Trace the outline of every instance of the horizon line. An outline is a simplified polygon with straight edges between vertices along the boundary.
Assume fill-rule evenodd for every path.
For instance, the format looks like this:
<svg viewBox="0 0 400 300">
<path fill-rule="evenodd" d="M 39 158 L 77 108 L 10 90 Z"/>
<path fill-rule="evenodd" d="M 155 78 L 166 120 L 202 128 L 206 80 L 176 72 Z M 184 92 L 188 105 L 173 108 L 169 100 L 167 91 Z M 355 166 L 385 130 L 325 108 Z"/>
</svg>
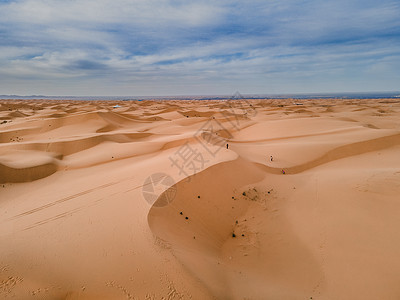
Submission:
<svg viewBox="0 0 400 300">
<path fill-rule="evenodd" d="M 29 98 L 39 98 L 43 97 L 48 98 L 64 98 L 62 97 L 71 98 L 127 98 L 131 97 L 138 98 L 171 98 L 178 97 L 176 98 L 189 97 L 223 97 L 221 98 L 231 97 L 237 94 L 248 97 L 253 98 L 271 97 L 294 96 L 327 96 L 354 95 L 360 95 L 383 94 L 393 94 L 400 93 L 400 90 L 395 90 L 391 91 L 372 91 L 364 92 L 360 91 L 350 92 L 303 92 L 295 93 L 297 92 L 283 93 L 241 93 L 237 91 L 231 94 L 187 94 L 165 95 L 47 95 L 35 94 L 29 95 L 7 94 L 1 94 L 0 98 L 8 97 Z"/>
</svg>

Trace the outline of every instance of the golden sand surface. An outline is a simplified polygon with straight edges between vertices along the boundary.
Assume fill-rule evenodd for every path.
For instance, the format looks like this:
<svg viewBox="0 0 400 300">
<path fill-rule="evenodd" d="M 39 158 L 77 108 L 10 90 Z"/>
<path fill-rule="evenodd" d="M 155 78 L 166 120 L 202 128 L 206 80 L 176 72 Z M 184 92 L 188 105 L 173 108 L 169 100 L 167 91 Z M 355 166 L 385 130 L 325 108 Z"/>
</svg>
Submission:
<svg viewBox="0 0 400 300">
<path fill-rule="evenodd" d="M 21 100 L 0 100 L 0 299 L 312 299 L 400 299 L 400 100 L 390 99 L 278 99 L 240 100 L 101 101 Z"/>
</svg>

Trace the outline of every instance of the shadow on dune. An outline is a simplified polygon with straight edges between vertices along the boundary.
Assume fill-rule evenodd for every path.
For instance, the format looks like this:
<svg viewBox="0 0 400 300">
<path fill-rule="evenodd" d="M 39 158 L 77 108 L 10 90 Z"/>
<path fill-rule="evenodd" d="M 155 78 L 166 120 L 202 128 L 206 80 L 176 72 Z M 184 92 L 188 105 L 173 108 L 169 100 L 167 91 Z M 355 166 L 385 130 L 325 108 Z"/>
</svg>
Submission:
<svg viewBox="0 0 400 300">
<path fill-rule="evenodd" d="M 285 172 L 288 174 L 297 174 L 316 167 L 336 160 L 358 155 L 370 152 L 377 151 L 389 148 L 395 146 L 400 145 L 400 134 L 396 134 L 387 136 L 354 143 L 338 147 L 334 149 L 329 151 L 325 154 L 318 158 L 309 162 L 299 165 L 293 167 L 285 168 Z M 281 172 L 281 169 L 272 168 L 265 166 L 266 170 L 271 173 L 275 173 L 276 174 Z"/>
<path fill-rule="evenodd" d="M 27 182 L 37 180 L 51 175 L 58 170 L 58 165 L 55 163 L 51 163 L 43 164 L 35 166 L 23 168 L 16 168 L 10 167 L 0 163 L 0 183 L 10 183 L 8 182 L 16 183 Z"/>
<path fill-rule="evenodd" d="M 400 145 L 400 134 L 396 134 L 392 135 L 386 136 L 340 146 L 329 151 L 323 155 L 315 159 L 305 163 L 298 165 L 290 167 L 282 167 L 278 168 L 272 167 L 265 165 L 260 164 L 265 171 L 272 174 L 282 174 L 282 169 L 284 169 L 286 174 L 297 174 L 330 162 L 341 159 L 358 155 L 364 154 L 370 152 L 382 150 L 399 145 Z M 281 138 L 277 138 L 278 141 Z"/>
<path fill-rule="evenodd" d="M 279 221 L 284 231 L 285 240 L 290 241 L 291 252 L 282 246 L 282 251 L 276 252 L 264 250 L 269 248 L 276 237 L 258 238 L 258 232 L 251 234 L 251 241 L 247 246 L 250 251 L 254 250 L 254 257 L 250 257 L 250 262 L 229 260 L 239 250 L 232 246 L 233 232 L 238 220 L 246 214 L 251 207 L 253 211 L 264 210 L 256 204 L 240 198 L 243 189 L 247 186 L 261 181 L 268 175 L 261 165 L 239 158 L 234 161 L 220 163 L 209 168 L 176 184 L 176 196 L 173 201 L 166 203 L 155 203 L 151 208 L 148 215 L 148 223 L 154 235 L 166 242 L 172 250 L 176 257 L 192 275 L 199 279 L 217 299 L 239 299 L 255 293 L 254 286 L 265 287 L 257 292 L 260 298 L 279 295 L 283 296 L 293 295 L 304 296 L 304 290 L 310 290 L 320 276 L 321 272 L 316 261 L 292 232 L 286 219 L 282 217 Z M 244 276 L 255 277 L 255 281 L 264 281 L 263 285 L 235 281 L 233 274 L 234 268 L 239 268 Z M 272 260 L 289 261 L 282 264 L 282 270 L 270 268 Z M 274 291 L 273 285 L 280 285 L 280 291 Z M 303 271 L 308 273 L 306 277 L 297 276 Z M 157 201 L 162 201 L 166 198 L 161 195 Z M 255 226 L 250 230 L 259 231 L 259 227 Z M 237 283 L 243 286 L 238 293 Z M 294 250 L 298 257 L 292 255 Z"/>
</svg>

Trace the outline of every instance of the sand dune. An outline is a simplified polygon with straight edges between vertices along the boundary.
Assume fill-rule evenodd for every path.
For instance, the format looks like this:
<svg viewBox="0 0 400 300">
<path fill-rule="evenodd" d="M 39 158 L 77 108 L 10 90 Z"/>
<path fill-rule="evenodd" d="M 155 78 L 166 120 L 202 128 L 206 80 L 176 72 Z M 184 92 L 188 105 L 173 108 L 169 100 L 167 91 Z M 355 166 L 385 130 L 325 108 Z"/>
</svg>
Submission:
<svg viewBox="0 0 400 300">
<path fill-rule="evenodd" d="M 267 99 L 263 100 L 207 101 L 184 100 L 156 101 L 120 101 L 0 100 L 0 277 L 0 299 L 334 299 L 398 299 L 400 270 L 399 198 L 400 190 L 400 102 L 389 99 L 344 99 Z"/>
<path fill-rule="evenodd" d="M 276 270 L 264 270 L 256 264 L 258 259 L 260 265 L 278 256 L 269 257 L 270 253 L 263 253 L 262 248 L 274 241 L 275 236 L 260 237 L 255 230 L 253 210 L 264 211 L 270 207 L 264 201 L 273 201 L 274 193 L 267 189 L 250 186 L 259 183 L 265 176 L 262 167 L 254 163 L 250 163 L 242 159 L 238 159 L 234 161 L 216 165 L 190 178 L 190 183 L 186 178 L 176 185 L 177 195 L 173 202 L 165 206 L 156 203 L 149 212 L 149 225 L 155 234 L 170 243 L 176 256 L 196 278 L 199 278 L 218 299 L 240 299 L 247 296 L 262 298 L 281 296 L 307 296 L 307 289 L 312 290 L 312 279 L 317 280 L 320 272 L 316 263 L 308 253 L 291 237 L 291 247 L 290 251 L 297 254 L 297 258 L 290 257 L 290 262 L 279 266 L 291 275 L 283 282 L 279 283 L 280 287 L 268 287 L 264 289 L 258 287 L 257 292 L 252 289 L 256 287 L 252 284 L 247 285 L 241 280 L 246 280 L 244 276 L 257 278 L 260 273 L 273 277 Z M 232 267 L 237 264 L 247 265 L 242 274 L 235 272 Z M 300 275 L 306 269 L 309 275 L 306 280 Z M 282 280 L 277 273 L 271 283 Z M 244 285 L 240 291 L 234 290 L 237 284 Z M 280 255 L 291 255 L 283 248 Z M 282 221 L 281 230 L 288 230 Z"/>
</svg>

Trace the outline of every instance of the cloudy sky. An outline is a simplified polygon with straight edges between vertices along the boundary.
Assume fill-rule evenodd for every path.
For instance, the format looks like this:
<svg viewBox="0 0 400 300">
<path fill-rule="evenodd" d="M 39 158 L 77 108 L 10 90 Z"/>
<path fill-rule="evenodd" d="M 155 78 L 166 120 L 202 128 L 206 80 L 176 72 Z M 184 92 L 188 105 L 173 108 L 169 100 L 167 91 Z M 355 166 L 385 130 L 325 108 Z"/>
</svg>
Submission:
<svg viewBox="0 0 400 300">
<path fill-rule="evenodd" d="M 187 95 L 230 94 L 236 91 L 249 94 L 391 91 L 400 91 L 400 0 L 249 0 L 245 1 L 225 0 L 218 1 L 118 0 L 0 0 L 0 94 L 40 95 L 116 95 Z"/>
</svg>

